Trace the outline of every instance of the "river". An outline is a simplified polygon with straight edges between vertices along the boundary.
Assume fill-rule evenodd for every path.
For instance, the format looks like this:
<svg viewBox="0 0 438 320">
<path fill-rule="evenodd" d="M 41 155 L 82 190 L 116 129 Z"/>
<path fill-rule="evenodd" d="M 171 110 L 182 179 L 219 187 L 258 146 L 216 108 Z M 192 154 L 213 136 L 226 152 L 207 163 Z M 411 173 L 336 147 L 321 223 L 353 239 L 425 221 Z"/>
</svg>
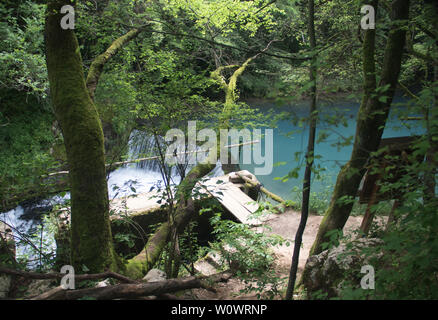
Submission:
<svg viewBox="0 0 438 320">
<path fill-rule="evenodd" d="M 318 193 L 328 201 L 333 186 L 341 166 L 349 159 L 352 148 L 352 144 L 340 146 L 336 144 L 354 136 L 357 112 L 359 107 L 358 103 L 339 100 L 335 102 L 326 102 L 321 104 L 320 119 L 332 118 L 338 120 L 337 127 L 321 119 L 318 125 L 317 136 L 323 132 L 326 136 L 324 141 L 317 142 L 315 148 L 315 154 L 321 157 L 314 162 L 321 172 L 321 179 L 316 178 L 313 174 L 312 185 L 312 191 Z M 273 164 L 277 163 L 270 175 L 258 176 L 258 178 L 267 189 L 288 200 L 300 200 L 302 180 L 304 172 L 304 153 L 307 147 L 308 127 L 304 124 L 294 123 L 290 120 L 282 119 L 273 129 Z M 126 165 L 112 172 L 109 176 L 108 183 L 110 199 L 124 195 L 147 192 L 162 179 L 157 165 L 152 162 L 148 163 Z M 20 232 L 25 233 L 40 226 L 42 222 L 40 218 L 42 212 L 50 210 L 54 204 L 69 198 L 68 193 L 61 197 L 57 196 L 28 206 L 20 206 L 7 212 L 0 214 L 0 219 L 13 226 Z M 425 131 L 414 123 L 399 120 L 397 116 L 400 110 L 404 110 L 404 99 L 396 98 L 386 127 L 383 136 L 385 138 L 420 134 Z M 251 102 L 251 106 L 258 108 L 264 112 L 273 107 L 278 111 L 293 111 L 295 119 L 299 118 L 308 117 L 308 103 L 302 103 L 277 107 L 273 103 L 262 101 L 260 102 Z M 131 139 L 130 154 L 131 158 L 135 158 L 139 154 L 147 153 L 151 146 L 149 137 L 141 136 L 140 143 L 132 143 L 135 139 Z M 47 242 L 47 251 L 54 249 L 54 242 L 49 233 L 42 229 L 43 235 Z M 299 167 L 298 178 L 278 179 L 285 176 L 295 167 Z M 28 251 L 28 246 L 22 245 L 17 248 L 17 255 L 25 255 Z M 241 168 L 254 172 L 254 165 L 241 164 Z M 221 175 L 222 171 L 219 164 L 215 170 L 215 175 Z M 180 182 L 175 174 L 175 183 Z M 262 150 L 264 150 L 264 141 L 262 141 Z"/>
</svg>

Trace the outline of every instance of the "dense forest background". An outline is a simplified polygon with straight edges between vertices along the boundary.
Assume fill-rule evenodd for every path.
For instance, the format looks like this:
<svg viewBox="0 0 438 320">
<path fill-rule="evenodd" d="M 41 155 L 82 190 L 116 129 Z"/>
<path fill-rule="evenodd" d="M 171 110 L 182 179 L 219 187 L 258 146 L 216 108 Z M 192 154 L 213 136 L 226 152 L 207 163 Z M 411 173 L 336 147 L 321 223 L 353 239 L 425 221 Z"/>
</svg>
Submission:
<svg viewBox="0 0 438 320">
<path fill-rule="evenodd" d="M 216 10 L 196 2 L 190 6 L 178 2 L 152 3 L 139 10 L 135 2 L 78 2 L 75 34 L 78 38 L 85 69 L 118 38 L 130 31 L 135 25 L 145 28 L 105 65 L 105 70 L 96 92 L 96 103 L 105 133 L 108 159 L 120 157 L 123 153 L 117 149 L 125 145 L 130 131 L 137 125 L 135 120 L 142 117 L 140 105 L 151 102 L 161 106 L 165 103 L 177 106 L 219 102 L 222 93 L 208 75 L 220 66 L 243 63 L 252 54 L 264 49 L 267 43 L 274 40 L 266 54 L 260 55 L 239 79 L 238 85 L 240 98 L 299 99 L 306 96 L 309 85 L 304 52 L 309 48 L 304 6 L 298 2 L 289 3 L 280 1 L 266 7 L 253 17 L 244 6 L 240 8 L 220 4 L 224 13 L 215 15 L 216 21 L 201 21 L 202 10 Z M 30 192 L 26 187 L 38 182 L 38 177 L 65 161 L 62 137 L 53 117 L 50 101 L 44 46 L 44 19 L 45 5 L 38 2 L 4 1 L 2 5 L 2 38 L 1 73 L 2 107 L 1 114 L 2 146 L 1 175 L 4 180 L 1 204 L 7 208 L 14 204 L 8 204 L 15 195 Z M 316 34 L 320 49 L 318 65 L 318 98 L 328 98 L 335 94 L 349 95 L 362 89 L 362 41 L 359 27 L 360 3 L 353 1 L 339 3 L 331 1 L 316 7 Z M 399 82 L 407 87 L 417 89 L 422 85 L 418 79 L 432 79 L 434 74 L 431 66 L 416 54 L 405 56 Z M 419 54 L 433 44 L 433 40 L 420 31 L 412 36 Z M 378 40 L 376 56 L 382 56 L 384 36 Z M 418 13 L 426 9 L 421 2 L 410 9 Z M 200 13 L 194 13 L 190 7 L 196 8 Z M 246 11 L 245 15 L 239 15 L 240 11 Z M 381 10 L 382 16 L 388 13 Z"/>
<path fill-rule="evenodd" d="M 405 97 L 406 105 L 398 109 L 400 119 L 412 118 L 408 125 L 423 127 L 425 134 L 418 138 L 413 156 L 425 161 L 404 163 L 405 174 L 402 180 L 384 182 L 381 191 L 404 194 L 395 212 L 397 226 L 387 230 L 374 230 L 372 235 L 385 241 L 354 255 L 378 257 L 380 287 L 372 293 L 346 285 L 343 298 L 436 298 L 438 293 L 436 264 L 438 255 L 436 181 L 438 118 L 437 102 L 438 60 L 438 5 L 433 1 L 340 1 L 257 0 L 253 1 L 156 0 L 75 1 L 75 34 L 82 65 L 69 65 L 70 61 L 65 61 L 66 70 L 81 68 L 90 101 L 97 111 L 103 137 L 107 174 L 116 168 L 110 164 L 128 159 L 129 140 L 133 131 L 144 131 L 156 138 L 172 128 L 185 129 L 189 120 L 197 120 L 205 127 L 221 128 L 225 126 L 236 128 L 266 126 L 281 118 L 305 126 L 316 126 L 323 122 L 339 130 L 347 119 L 340 115 L 327 119 L 317 118 L 316 106 L 320 102 L 342 98 L 361 102 L 356 135 L 345 139 L 341 143 L 355 145 L 351 160 L 339 175 L 331 203 L 324 208 L 325 217 L 311 252 L 316 255 L 340 242 L 343 237 L 342 230 L 353 206 L 351 196 L 355 194 L 371 157 L 379 154 L 378 147 L 394 94 Z M 67 175 L 47 175 L 66 170 L 80 170 L 71 161 L 73 151 L 69 151 L 75 140 L 66 137 L 68 119 L 62 120 L 61 112 L 67 117 L 75 117 L 59 108 L 52 91 L 63 86 L 61 61 L 54 62 L 59 54 L 47 14 L 47 1 L 27 0 L 20 1 L 4 0 L 0 5 L 0 212 L 8 211 L 20 204 L 71 191 Z M 87 270 L 98 273 L 110 269 L 121 272 L 124 259 L 114 258 L 112 245 L 105 248 L 107 255 L 100 262 L 85 256 L 95 254 L 82 249 L 72 253 L 73 266 L 87 264 Z M 188 231 L 182 237 L 172 239 L 165 258 L 152 252 L 149 263 L 163 263 L 167 271 L 177 277 L 180 269 L 174 266 L 175 241 L 183 243 Z M 171 196 L 178 200 L 178 205 L 169 209 L 176 217 L 189 206 L 182 190 L 193 185 L 190 174 L 181 177 L 183 189 Z M 365 3 L 376 7 L 376 28 L 371 31 L 360 28 L 361 8 Z M 249 102 L 257 99 L 271 102 L 279 107 L 268 116 L 250 107 Z M 309 117 L 298 118 L 290 105 L 313 102 L 314 109 Z M 72 235 L 72 243 L 96 242 L 93 238 L 86 240 L 84 222 L 77 223 Z M 305 181 L 310 188 L 310 171 L 317 175 L 321 168 L 313 167 L 313 150 L 310 145 L 302 154 L 310 165 Z M 137 275 L 139 265 L 129 257 L 127 276 Z M 306 216 L 310 206 L 304 202 L 294 206 Z M 79 89 L 65 88 L 73 101 Z M 315 290 L 312 298 L 327 298 L 326 293 Z M 217 229 L 224 230 L 231 227 L 216 220 Z M 324 141 L 324 134 L 314 135 L 309 140 Z M 296 169 L 281 179 L 286 180 L 297 176 Z M 264 281 L 280 281 L 263 273 Z M 388 215 L 393 202 L 381 209 Z M 90 192 L 88 201 L 101 201 Z M 260 246 L 271 244 L 270 239 L 259 242 Z M 313 37 L 309 27 L 310 15 L 313 26 Z M 63 1 L 48 1 L 52 7 Z M 82 213 L 91 209 L 77 206 Z M 309 15 L 310 1 L 314 11 Z"/>
</svg>

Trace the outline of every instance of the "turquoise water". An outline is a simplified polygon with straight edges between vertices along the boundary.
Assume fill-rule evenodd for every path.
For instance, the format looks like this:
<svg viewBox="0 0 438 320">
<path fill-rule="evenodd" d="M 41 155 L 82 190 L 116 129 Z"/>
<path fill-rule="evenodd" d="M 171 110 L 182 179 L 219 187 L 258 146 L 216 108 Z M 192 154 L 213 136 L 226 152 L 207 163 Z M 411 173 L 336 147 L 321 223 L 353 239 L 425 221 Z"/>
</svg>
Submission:
<svg viewBox="0 0 438 320">
<path fill-rule="evenodd" d="M 337 101 L 333 103 L 320 103 L 320 120 L 318 124 L 317 135 L 323 133 L 328 135 L 324 141 L 317 142 L 315 148 L 315 154 L 322 158 L 315 160 L 315 165 L 322 169 L 321 178 L 317 179 L 313 173 L 311 187 L 312 191 L 329 195 L 336 180 L 337 175 L 342 165 L 350 159 L 353 139 L 350 144 L 345 146 L 336 146 L 340 142 L 345 141 L 344 138 L 353 138 L 356 130 L 356 118 L 359 107 L 359 103 L 343 101 Z M 309 128 L 305 125 L 301 126 L 290 120 L 280 120 L 274 129 L 273 160 L 274 164 L 280 162 L 287 163 L 279 166 L 274 166 L 272 174 L 265 176 L 258 176 L 259 181 L 269 190 L 281 196 L 285 199 L 294 200 L 300 199 L 305 166 L 304 161 L 304 156 L 307 145 Z M 383 138 L 420 134 L 425 131 L 414 121 L 401 121 L 397 115 L 406 110 L 404 99 L 396 98 L 393 103 L 391 113 L 383 134 Z M 292 119 L 307 117 L 309 105 L 305 103 L 276 107 L 277 111 L 286 110 L 293 110 Z M 296 166 L 300 167 L 298 178 L 291 178 L 287 181 L 275 180 L 275 178 L 286 176 Z M 262 112 L 276 106 L 270 103 L 251 103 L 251 107 L 258 107 Z M 337 127 L 323 120 L 328 118 L 339 119 Z M 254 165 L 246 165 L 242 164 L 241 168 L 254 172 Z M 344 117 L 346 127 L 341 123 Z M 294 155 L 299 153 L 297 162 Z M 264 143 L 261 148 L 264 150 Z"/>
<path fill-rule="evenodd" d="M 303 103 L 279 107 L 271 103 L 264 102 L 258 103 L 250 102 L 251 106 L 267 113 L 269 109 L 275 107 L 276 113 L 283 111 L 294 111 L 289 120 L 280 120 L 274 128 L 273 147 L 273 163 L 285 162 L 285 165 L 274 167 L 270 175 L 258 176 L 259 181 L 271 191 L 289 200 L 299 200 L 301 195 L 302 180 L 304 172 L 304 153 L 307 147 L 308 129 L 305 125 L 301 126 L 291 121 L 296 119 L 308 117 L 308 103 Z M 316 144 L 315 153 L 322 157 L 314 162 L 326 171 L 321 174 L 323 179 L 312 178 L 312 191 L 317 193 L 316 197 L 322 199 L 329 200 L 334 183 L 341 166 L 349 159 L 352 148 L 352 144 L 338 148 L 335 144 L 344 138 L 353 137 L 355 132 L 356 120 L 359 104 L 339 100 L 334 103 L 325 103 L 320 107 L 322 120 L 328 117 L 338 120 L 338 127 L 321 120 L 318 125 L 317 133 L 328 133 L 327 139 Z M 110 198 L 135 193 L 147 192 L 161 180 L 161 176 L 157 170 L 151 167 L 132 164 L 117 169 L 110 174 L 108 182 Z M 46 207 L 51 210 L 52 204 L 65 201 L 58 196 L 27 207 L 19 206 L 12 210 L 0 214 L 0 219 L 8 223 L 18 230 L 26 234 L 42 222 L 38 214 L 33 214 L 35 208 Z M 384 132 L 384 138 L 419 134 L 425 131 L 414 121 L 403 122 L 398 119 L 397 114 L 407 108 L 397 105 L 404 100 L 396 99 L 392 107 L 392 112 Z M 286 183 L 274 178 L 286 176 L 294 167 L 299 167 L 298 178 L 290 178 Z M 17 255 L 28 254 L 30 246 L 23 244 L 17 247 Z M 44 228 L 45 238 L 51 245 L 52 253 L 54 241 Z M 241 168 L 254 172 L 254 166 L 241 164 Z M 221 169 L 219 165 L 215 171 L 216 175 L 221 175 Z M 134 191 L 129 187 L 134 179 L 136 183 Z M 122 189 L 112 190 L 114 185 L 118 186 Z M 345 126 L 341 125 L 341 119 L 345 119 Z M 300 153 L 296 161 L 295 153 Z M 262 139 L 262 150 L 264 150 L 264 143 Z M 131 156 L 135 157 L 135 151 Z M 65 198 L 70 197 L 67 193 Z"/>
</svg>

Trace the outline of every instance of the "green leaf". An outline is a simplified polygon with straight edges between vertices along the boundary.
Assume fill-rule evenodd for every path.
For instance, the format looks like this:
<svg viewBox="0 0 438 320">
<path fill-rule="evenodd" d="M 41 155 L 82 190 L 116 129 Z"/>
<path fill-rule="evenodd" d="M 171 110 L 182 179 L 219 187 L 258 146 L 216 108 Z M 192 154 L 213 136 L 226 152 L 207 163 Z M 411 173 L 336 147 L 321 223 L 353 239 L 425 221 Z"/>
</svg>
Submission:
<svg viewBox="0 0 438 320">
<path fill-rule="evenodd" d="M 378 98 L 378 102 L 379 101 L 383 103 L 387 103 L 387 102 L 389 98 L 388 96 L 381 96 Z"/>
</svg>

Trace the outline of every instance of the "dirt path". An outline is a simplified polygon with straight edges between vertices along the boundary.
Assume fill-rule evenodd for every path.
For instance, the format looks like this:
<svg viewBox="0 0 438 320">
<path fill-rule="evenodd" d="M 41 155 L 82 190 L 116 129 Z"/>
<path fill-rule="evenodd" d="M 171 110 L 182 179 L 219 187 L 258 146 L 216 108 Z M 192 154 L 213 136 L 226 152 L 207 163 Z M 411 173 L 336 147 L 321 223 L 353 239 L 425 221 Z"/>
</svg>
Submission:
<svg viewBox="0 0 438 320">
<path fill-rule="evenodd" d="M 221 300 L 232 299 L 257 299 L 255 294 L 244 295 L 239 293 L 245 286 L 239 279 L 232 279 L 226 283 L 217 285 L 215 293 L 205 290 L 193 290 L 191 297 L 186 297 L 193 299 L 217 299 Z M 285 212 L 266 222 L 266 224 L 272 229 L 270 233 L 277 234 L 286 239 L 293 241 L 300 222 L 300 213 L 292 210 Z M 300 251 L 300 255 L 298 272 L 299 276 L 302 272 L 309 254 L 310 249 L 316 236 L 318 229 L 323 217 L 322 216 L 310 215 L 308 218 L 306 228 L 303 237 L 303 245 Z M 279 276 L 286 277 L 288 276 L 291 263 L 291 259 L 293 252 L 293 243 L 289 247 L 285 245 L 274 249 L 276 259 L 273 267 Z M 359 227 L 362 220 L 361 216 L 356 217 L 350 216 L 343 231 L 347 234 Z"/>
<path fill-rule="evenodd" d="M 293 211 L 290 211 L 278 216 L 274 219 L 267 222 L 267 223 L 272 229 L 271 233 L 281 235 L 284 239 L 294 240 L 300 221 L 300 213 Z M 309 254 L 310 249 L 314 241 L 320 224 L 322 220 L 323 216 L 309 215 L 303 237 L 303 243 L 300 254 L 298 273 L 301 273 Z M 277 256 L 277 267 L 280 269 L 286 269 L 287 274 L 290 268 L 293 251 L 293 245 L 289 246 L 282 246 L 273 250 Z M 362 220 L 362 216 L 354 217 L 355 216 L 350 216 L 343 231 L 347 234 L 360 226 Z"/>
</svg>

